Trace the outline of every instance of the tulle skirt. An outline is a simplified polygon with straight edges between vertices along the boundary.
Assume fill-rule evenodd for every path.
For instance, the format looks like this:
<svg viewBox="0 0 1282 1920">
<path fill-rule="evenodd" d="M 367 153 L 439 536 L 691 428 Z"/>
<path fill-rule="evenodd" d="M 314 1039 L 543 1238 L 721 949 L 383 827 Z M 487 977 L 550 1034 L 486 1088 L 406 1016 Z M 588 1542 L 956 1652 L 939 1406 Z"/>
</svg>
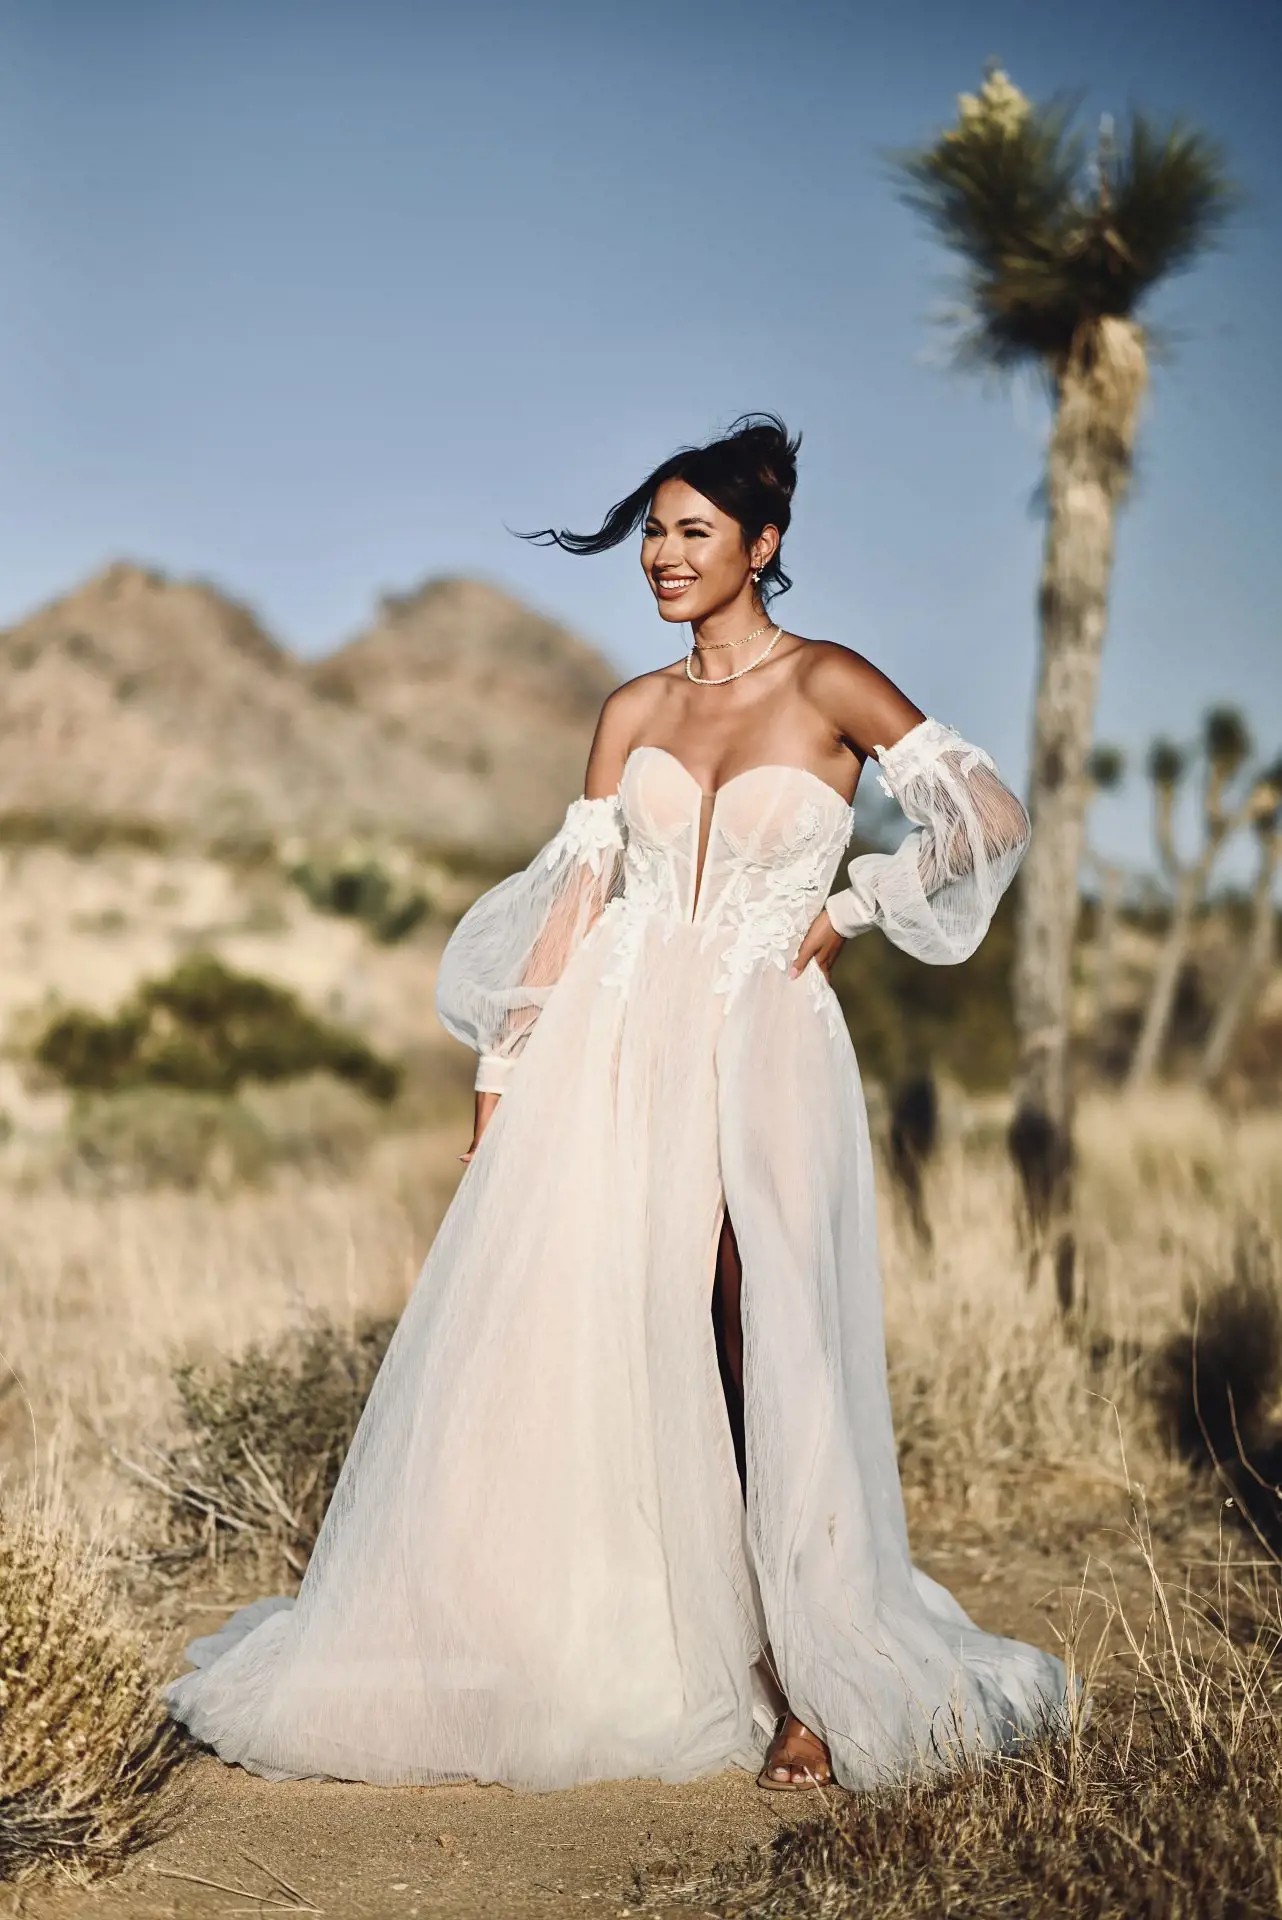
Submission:
<svg viewBox="0 0 1282 1920">
<path fill-rule="evenodd" d="M 196 1666 L 166 1689 L 169 1710 L 223 1757 L 270 1778 L 325 1776 L 390 1784 L 475 1780 L 537 1790 L 638 1775 L 676 1782 L 734 1765 L 757 1768 L 783 1701 L 829 1743 L 838 1782 L 862 1788 L 1016 1743 L 1065 1719 L 1066 1671 L 1054 1655 L 982 1632 L 944 1589 L 911 1566 L 886 1384 L 870 1141 L 855 1054 L 826 979 L 762 966 L 725 988 L 695 925 L 642 923 L 621 977 L 610 908 L 576 953 L 547 1004 L 435 1238 L 371 1392 L 297 1597 L 259 1600 L 187 1651 Z M 711 1304 L 717 1245 L 728 1208 L 742 1260 L 745 1505 L 717 1359 Z"/>
</svg>

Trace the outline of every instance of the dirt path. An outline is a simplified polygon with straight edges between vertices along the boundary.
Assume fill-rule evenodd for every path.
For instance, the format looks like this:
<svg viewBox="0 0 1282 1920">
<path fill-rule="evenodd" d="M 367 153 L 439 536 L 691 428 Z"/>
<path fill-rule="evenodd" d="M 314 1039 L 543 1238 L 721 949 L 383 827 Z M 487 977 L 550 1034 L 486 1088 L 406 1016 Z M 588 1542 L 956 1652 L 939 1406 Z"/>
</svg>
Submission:
<svg viewBox="0 0 1282 1920">
<path fill-rule="evenodd" d="M 0 1909 L 39 1920 L 101 1915 L 103 1920 L 315 1912 L 341 1920 L 462 1920 L 463 1915 L 519 1920 L 585 1913 L 611 1920 L 635 1910 L 634 1872 L 680 1867 L 695 1871 L 775 1835 L 783 1821 L 809 1817 L 818 1809 L 810 1794 L 770 1795 L 739 1770 L 677 1787 L 637 1779 L 549 1794 L 518 1794 L 499 1787 L 375 1788 L 347 1783 L 271 1783 L 203 1757 L 188 1769 L 188 1804 L 169 1835 L 114 1880 L 92 1890 L 40 1889 Z M 1106 1538 L 1102 1530 L 1094 1541 L 1082 1538 L 1053 1557 L 1029 1549 L 995 1567 L 992 1543 L 955 1538 L 920 1557 L 985 1626 L 1052 1646 L 1088 1550 L 1097 1555 Z M 684 1920 L 699 1910 L 675 1901 L 667 1914 Z M 269 1877 L 273 1871 L 297 1891 L 292 1895 Z"/>
<path fill-rule="evenodd" d="M 628 1912 L 633 1868 L 676 1860 L 702 1866 L 778 1829 L 778 1814 L 745 1774 L 731 1773 L 679 1787 L 632 1780 L 548 1795 L 514 1794 L 500 1788 L 377 1789 L 341 1783 L 266 1783 L 209 1759 L 193 1769 L 190 1807 L 178 1831 L 120 1879 L 100 1891 L 30 1901 L 31 1915 L 91 1914 L 136 1920 L 276 1911 L 261 1896 L 287 1901 L 292 1910 L 338 1916 L 455 1920 L 455 1916 L 545 1917 L 573 1913 L 614 1916 Z M 292 1901 L 263 1869 L 276 1871 L 304 1898 Z M 176 1877 L 186 1874 L 223 1882 L 224 1891 Z"/>
</svg>

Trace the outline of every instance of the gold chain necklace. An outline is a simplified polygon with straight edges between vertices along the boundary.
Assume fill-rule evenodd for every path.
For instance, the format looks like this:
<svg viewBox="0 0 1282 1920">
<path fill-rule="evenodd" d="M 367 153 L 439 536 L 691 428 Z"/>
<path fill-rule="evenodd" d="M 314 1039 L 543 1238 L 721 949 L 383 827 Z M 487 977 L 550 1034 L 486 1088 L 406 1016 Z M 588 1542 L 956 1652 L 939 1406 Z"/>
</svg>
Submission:
<svg viewBox="0 0 1282 1920">
<path fill-rule="evenodd" d="M 771 623 L 768 621 L 736 640 L 718 643 L 697 643 L 700 652 L 740 646 L 745 644 L 761 633 L 767 631 Z"/>
<path fill-rule="evenodd" d="M 782 627 L 776 627 L 774 634 L 757 658 L 735 672 L 709 680 L 701 676 L 695 676 L 691 671 L 691 661 L 696 650 L 693 646 L 686 657 L 685 666 L 686 677 L 695 685 L 719 685 L 737 679 L 763 663 L 775 646 L 782 633 Z"/>
</svg>

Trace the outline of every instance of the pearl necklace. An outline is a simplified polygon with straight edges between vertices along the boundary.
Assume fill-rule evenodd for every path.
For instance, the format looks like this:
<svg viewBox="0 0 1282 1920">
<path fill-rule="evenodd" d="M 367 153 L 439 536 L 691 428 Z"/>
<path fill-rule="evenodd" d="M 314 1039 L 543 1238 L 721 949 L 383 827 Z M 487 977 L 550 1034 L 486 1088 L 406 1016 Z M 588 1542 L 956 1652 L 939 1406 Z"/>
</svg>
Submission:
<svg viewBox="0 0 1282 1920">
<path fill-rule="evenodd" d="M 703 676 L 695 676 L 691 671 L 691 662 L 697 649 L 693 646 L 686 657 L 685 666 L 686 677 L 695 685 L 719 685 L 738 678 L 762 664 L 772 651 L 782 633 L 782 627 L 776 627 L 773 636 L 759 656 L 746 666 L 731 673 L 710 680 Z"/>
</svg>

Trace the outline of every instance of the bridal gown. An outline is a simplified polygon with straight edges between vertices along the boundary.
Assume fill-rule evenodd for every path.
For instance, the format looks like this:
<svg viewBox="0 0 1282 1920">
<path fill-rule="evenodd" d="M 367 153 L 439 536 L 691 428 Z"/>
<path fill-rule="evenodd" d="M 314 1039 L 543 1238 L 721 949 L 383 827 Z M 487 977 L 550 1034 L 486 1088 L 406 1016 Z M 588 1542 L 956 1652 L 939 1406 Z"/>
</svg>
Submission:
<svg viewBox="0 0 1282 1920">
<path fill-rule="evenodd" d="M 436 994 L 440 1021 L 480 1054 L 476 1085 L 504 1093 L 456 1190 L 377 1376 L 297 1596 L 255 1602 L 187 1651 L 195 1667 L 165 1689 L 170 1711 L 224 1758 L 268 1777 L 330 1776 L 383 1783 L 492 1782 L 537 1789 L 630 1775 L 679 1781 L 732 1765 L 757 1768 L 782 1701 L 828 1742 L 838 1783 L 862 1788 L 1012 1744 L 1065 1718 L 1066 1670 L 1054 1655 L 985 1632 L 910 1559 L 888 1400 L 869 1132 L 855 1053 L 832 987 L 814 961 L 794 980 L 786 972 L 852 837 L 851 807 L 824 779 L 795 765 L 759 764 L 726 781 L 709 803 L 682 762 L 660 746 L 636 746 L 609 797 L 576 797 L 545 847 L 471 905 L 447 941 Z M 927 963 L 959 962 L 976 947 L 1027 843 L 1028 817 L 984 752 L 931 718 L 879 753 L 880 777 L 915 827 L 895 852 L 858 855 L 828 909 L 839 933 L 876 928 Z M 729 1210 L 742 1266 L 745 1505 L 716 1352 L 710 1304 L 723 1211 Z"/>
</svg>

